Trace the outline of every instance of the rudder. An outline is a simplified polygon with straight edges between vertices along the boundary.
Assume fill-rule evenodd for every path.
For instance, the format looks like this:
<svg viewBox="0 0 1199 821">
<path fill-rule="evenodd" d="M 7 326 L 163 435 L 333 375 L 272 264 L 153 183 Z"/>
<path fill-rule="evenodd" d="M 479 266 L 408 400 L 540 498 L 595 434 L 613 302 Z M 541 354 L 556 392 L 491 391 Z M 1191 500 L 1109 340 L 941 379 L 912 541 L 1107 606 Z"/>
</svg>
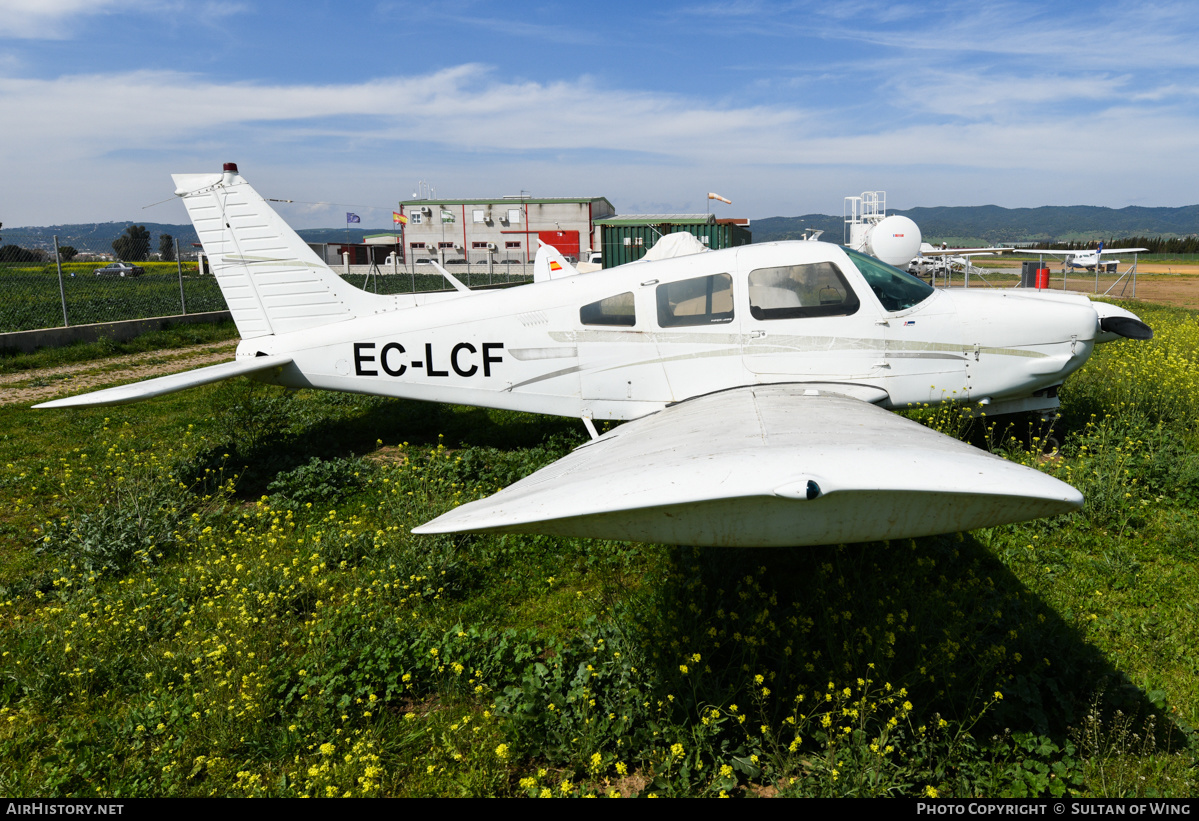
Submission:
<svg viewBox="0 0 1199 821">
<path fill-rule="evenodd" d="M 182 198 L 234 320 L 243 339 L 301 331 L 395 308 L 395 300 L 357 290 L 331 270 L 239 174 L 235 163 L 226 163 L 221 174 L 173 174 L 177 195 Z"/>
</svg>

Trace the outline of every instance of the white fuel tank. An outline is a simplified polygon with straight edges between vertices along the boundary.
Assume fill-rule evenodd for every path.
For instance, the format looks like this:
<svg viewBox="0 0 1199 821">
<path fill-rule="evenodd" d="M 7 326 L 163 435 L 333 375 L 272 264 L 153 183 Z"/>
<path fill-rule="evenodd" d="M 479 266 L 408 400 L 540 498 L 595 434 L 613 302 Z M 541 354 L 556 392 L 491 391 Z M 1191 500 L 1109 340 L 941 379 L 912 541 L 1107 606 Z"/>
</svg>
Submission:
<svg viewBox="0 0 1199 821">
<path fill-rule="evenodd" d="M 893 215 L 885 218 L 868 229 L 864 248 L 865 252 L 893 266 L 905 268 L 910 260 L 918 255 L 922 239 L 920 230 L 914 221 L 904 216 Z"/>
</svg>

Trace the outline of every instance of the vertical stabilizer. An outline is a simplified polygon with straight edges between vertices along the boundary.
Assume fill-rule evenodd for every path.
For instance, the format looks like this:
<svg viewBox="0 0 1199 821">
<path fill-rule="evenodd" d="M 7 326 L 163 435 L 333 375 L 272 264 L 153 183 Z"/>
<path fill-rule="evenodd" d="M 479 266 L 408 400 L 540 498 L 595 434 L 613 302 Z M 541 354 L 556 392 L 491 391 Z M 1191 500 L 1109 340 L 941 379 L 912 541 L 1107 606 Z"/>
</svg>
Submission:
<svg viewBox="0 0 1199 821">
<path fill-rule="evenodd" d="M 574 276 L 579 273 L 562 255 L 555 247 L 538 240 L 539 246 L 534 262 L 534 282 L 540 282 Z"/>
<path fill-rule="evenodd" d="M 351 286 L 326 265 L 239 174 L 235 163 L 226 163 L 222 174 L 173 174 L 177 195 L 181 197 L 203 246 L 204 251 L 243 339 L 301 331 L 395 308 L 395 299 L 367 293 Z"/>
</svg>

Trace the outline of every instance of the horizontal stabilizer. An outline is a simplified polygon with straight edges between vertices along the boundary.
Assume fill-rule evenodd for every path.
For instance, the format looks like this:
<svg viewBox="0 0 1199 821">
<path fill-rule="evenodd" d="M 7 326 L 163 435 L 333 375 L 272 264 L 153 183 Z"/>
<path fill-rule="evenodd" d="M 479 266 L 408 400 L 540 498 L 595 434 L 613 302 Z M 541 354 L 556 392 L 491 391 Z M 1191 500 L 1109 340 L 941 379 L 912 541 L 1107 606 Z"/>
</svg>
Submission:
<svg viewBox="0 0 1199 821">
<path fill-rule="evenodd" d="M 54 400 L 33 406 L 35 408 L 54 408 L 122 405 L 239 376 L 267 370 L 285 365 L 292 361 L 290 357 L 282 356 L 242 357 L 234 361 L 93 392 L 73 397 Z"/>
<path fill-rule="evenodd" d="M 519 532 L 709 546 L 792 546 L 880 540 L 960 531 L 1070 512 L 1081 507 L 1083 499 L 1076 489 L 1036 470 L 999 458 L 862 401 L 812 392 L 806 386 L 789 384 L 739 388 L 693 399 L 622 426 L 488 498 L 464 505 L 412 531 L 416 533 L 477 532 Z"/>
</svg>

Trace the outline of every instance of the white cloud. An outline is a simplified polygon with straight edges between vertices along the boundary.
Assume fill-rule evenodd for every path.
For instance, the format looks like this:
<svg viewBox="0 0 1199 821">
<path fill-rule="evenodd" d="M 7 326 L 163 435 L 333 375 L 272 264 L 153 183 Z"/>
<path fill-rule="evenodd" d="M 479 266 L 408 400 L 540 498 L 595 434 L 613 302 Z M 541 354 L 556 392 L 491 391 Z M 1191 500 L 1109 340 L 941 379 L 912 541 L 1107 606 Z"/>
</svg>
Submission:
<svg viewBox="0 0 1199 821">
<path fill-rule="evenodd" d="M 918 69 L 905 73 L 886 83 L 887 87 L 896 91 L 902 100 L 897 103 L 914 111 L 966 117 L 981 117 L 989 120 L 1048 115 L 1068 117 L 1078 115 L 1084 106 L 1108 107 L 1112 102 L 1128 98 L 1132 81 L 1131 76 L 1096 73 L 1069 75 L 1050 73 L 1027 76 L 981 70 L 954 71 L 937 69 Z"/>
<path fill-rule="evenodd" d="M 25 39 L 64 39 L 70 36 L 74 26 L 81 17 L 128 11 L 132 8 L 148 4 L 135 0 L 0 0 L 0 38 Z"/>
<path fill-rule="evenodd" d="M 702 145 L 706 151 L 743 150 L 746 138 L 777 143 L 800 123 L 802 112 L 771 107 L 715 108 L 673 95 L 595 88 L 587 79 L 546 84 L 494 82 L 485 68 L 469 64 L 422 76 L 386 78 L 353 84 L 290 86 L 242 83 L 218 84 L 180 73 L 144 71 L 110 75 L 81 75 L 52 80 L 0 78 L 0 99 L 7 110 L 24 112 L 19 125 L 0 134 L 0 144 L 13 153 L 24 147 L 58 146 L 65 154 L 99 156 L 109 150 L 159 146 L 165 141 L 194 142 L 229 126 L 255 127 L 262 136 L 278 140 L 321 136 L 384 140 L 435 141 L 444 145 L 523 151 L 534 149 L 610 149 L 668 154 L 692 154 Z M 86 123 L 86 134 L 61 125 L 68 114 L 73 123 Z"/>
<path fill-rule="evenodd" d="M 246 11 L 246 4 L 229 0 L 105 0 L 0 0 L 0 39 L 59 40 L 72 38 L 88 18 L 109 15 L 124 15 L 132 18 L 152 12 L 162 12 L 166 17 L 186 15 L 188 20 L 212 25 L 231 15 Z"/>
<path fill-rule="evenodd" d="M 465 64 L 422 76 L 385 77 L 358 83 L 314 85 L 216 82 L 190 73 L 147 71 L 40 79 L 0 78 L 0 107 L 23 114 L 0 132 L 0 178 L 5 179 L 7 222 L 14 225 L 138 216 L 136 208 L 169 195 L 168 172 L 214 169 L 224 160 L 238 160 L 254 184 L 288 198 L 390 204 L 407 194 L 416 178 L 433 178 L 443 195 L 496 194 L 524 188 L 546 194 L 603 195 L 624 202 L 675 202 L 678 210 L 703 209 L 702 192 L 716 189 L 738 202 L 738 214 L 837 212 L 843 195 L 881 188 L 911 204 L 942 204 L 954 196 L 1008 191 L 1007 205 L 1071 201 L 1120 206 L 1133 199 L 1177 206 L 1195 197 L 1185 183 L 1199 168 L 1191 145 L 1194 118 L 1161 107 L 1135 104 L 1121 92 L 1125 77 L 991 78 L 972 93 L 969 76 L 960 82 L 932 72 L 896 85 L 908 102 L 923 95 L 927 112 L 957 112 L 945 123 L 875 117 L 853 123 L 831 106 L 713 104 L 701 97 L 604 87 L 587 78 L 547 83 L 501 81 L 485 66 Z M 1064 86 L 1068 95 L 1097 101 L 1066 116 L 1049 104 Z M 1123 101 L 1117 109 L 1097 104 L 1105 97 Z M 323 223 L 319 212 L 295 216 Z M 992 117 L 991 106 L 1005 110 L 1004 117 Z M 1021 97 L 1035 103 L 1018 112 Z"/>
</svg>

